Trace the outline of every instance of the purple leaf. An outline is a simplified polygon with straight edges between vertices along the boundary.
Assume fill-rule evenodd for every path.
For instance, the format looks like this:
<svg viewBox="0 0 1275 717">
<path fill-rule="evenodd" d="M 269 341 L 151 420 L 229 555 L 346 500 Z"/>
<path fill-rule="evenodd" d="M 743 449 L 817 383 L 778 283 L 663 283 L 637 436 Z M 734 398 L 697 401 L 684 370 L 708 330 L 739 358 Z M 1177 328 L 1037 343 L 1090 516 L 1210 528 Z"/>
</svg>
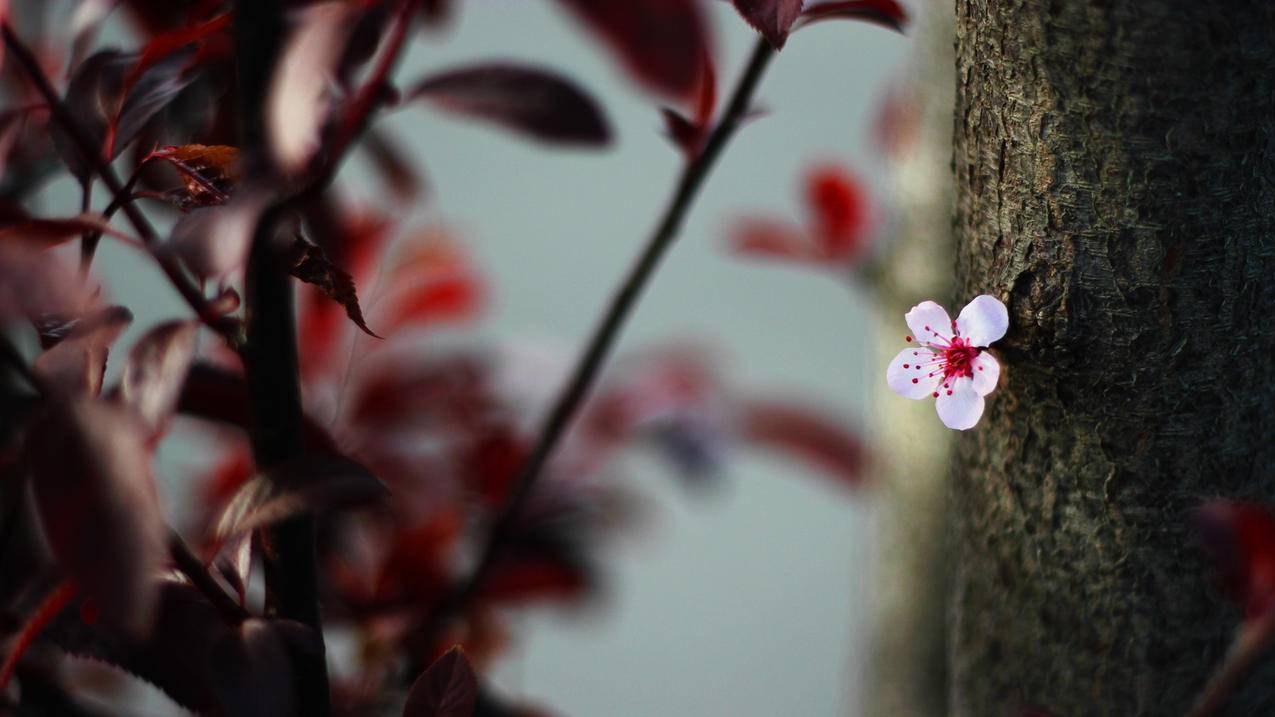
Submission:
<svg viewBox="0 0 1275 717">
<path fill-rule="evenodd" d="M 505 63 L 485 63 L 450 70 L 424 79 L 407 94 L 408 99 L 424 99 L 447 111 L 482 119 L 548 143 L 576 144 L 601 146 L 609 142 L 611 134 L 608 124 L 597 104 L 571 81 L 545 69 Z"/>
<path fill-rule="evenodd" d="M 119 397 L 123 403 L 134 408 L 150 432 L 152 438 L 162 431 L 174 411 L 194 354 L 197 323 L 192 321 L 173 321 L 157 326 L 140 339 L 131 350 L 118 390 Z"/>
<path fill-rule="evenodd" d="M 222 540 L 308 512 L 367 505 L 385 497 L 385 486 L 367 468 L 349 458 L 333 454 L 307 454 L 273 467 L 266 475 L 256 477 L 244 483 L 227 505 L 217 522 L 216 535 Z"/>
<path fill-rule="evenodd" d="M 66 401 L 48 400 L 45 413 L 32 429 L 26 448 L 32 471 L 32 486 L 45 535 L 60 565 L 106 616 L 130 632 L 141 634 L 150 627 L 157 595 L 153 578 L 165 560 L 165 531 L 150 470 L 150 454 L 146 446 L 146 430 L 130 410 L 105 401 L 81 398 Z"/>
<path fill-rule="evenodd" d="M 126 87 L 126 76 L 138 61 L 138 55 L 106 50 L 89 57 L 75 71 L 68 86 L 65 101 L 101 158 L 108 161 L 123 151 L 151 118 L 165 107 L 193 80 L 193 75 L 183 75 L 189 57 L 185 54 L 175 55 L 153 65 L 140 74 L 130 87 Z M 58 123 L 50 125 L 50 134 L 55 147 L 74 177 L 84 182 L 94 170 L 93 163 L 85 158 L 76 142 Z"/>
<path fill-rule="evenodd" d="M 611 46 L 628 70 L 648 88 L 681 102 L 692 102 L 700 87 L 702 58 L 709 55 L 709 38 L 698 0 L 559 0 L 585 24 Z"/>
<path fill-rule="evenodd" d="M 33 370 L 46 387 L 63 396 L 76 397 L 90 397 L 100 395 L 109 348 L 132 321 L 132 313 L 123 307 L 112 306 L 85 317 L 59 323 L 58 331 L 65 333 L 50 339 L 41 331 L 42 342 L 51 347 L 35 359 Z"/>
<path fill-rule="evenodd" d="M 782 49 L 793 24 L 801 13 L 803 0 L 732 0 L 734 5 L 743 18 L 753 27 L 760 32 L 775 49 Z"/>
<path fill-rule="evenodd" d="M 800 18 L 793 28 L 795 30 L 817 22 L 834 19 L 857 20 L 877 24 L 901 33 L 907 22 L 907 14 L 901 5 L 895 0 L 828 0 L 810 4 L 802 13 Z"/>
<path fill-rule="evenodd" d="M 403 713 L 404 717 L 470 717 L 474 715 L 478 689 L 477 678 L 468 659 L 460 647 L 455 646 L 437 660 L 418 677 L 411 687 Z"/>
</svg>

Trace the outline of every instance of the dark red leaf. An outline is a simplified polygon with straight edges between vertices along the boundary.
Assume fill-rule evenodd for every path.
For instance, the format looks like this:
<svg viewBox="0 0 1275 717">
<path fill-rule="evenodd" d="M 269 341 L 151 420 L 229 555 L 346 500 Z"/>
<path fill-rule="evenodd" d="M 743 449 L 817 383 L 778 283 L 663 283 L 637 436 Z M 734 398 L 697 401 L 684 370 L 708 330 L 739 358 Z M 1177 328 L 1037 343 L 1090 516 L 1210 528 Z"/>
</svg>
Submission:
<svg viewBox="0 0 1275 717">
<path fill-rule="evenodd" d="M 313 688 L 297 683 L 291 666 L 300 654 L 308 654 L 311 659 L 322 660 L 322 643 L 313 630 L 298 622 L 279 620 L 248 619 L 236 629 L 225 634 L 211 650 L 210 661 L 215 689 L 219 695 L 224 714 L 248 717 L 276 717 L 296 714 L 297 690 Z"/>
<path fill-rule="evenodd" d="M 698 0 L 558 0 L 612 47 L 628 70 L 647 87 L 679 102 L 692 103 L 700 86 L 701 63 L 703 57 L 710 55 L 707 29 Z"/>
<path fill-rule="evenodd" d="M 149 430 L 152 438 L 162 432 L 175 408 L 194 354 L 197 323 L 193 321 L 172 321 L 157 326 L 140 339 L 131 350 L 118 390 L 120 401 L 134 409 Z"/>
<path fill-rule="evenodd" d="M 156 577 L 153 581 L 158 597 L 154 629 L 144 638 L 128 633 L 105 621 L 85 622 L 81 617 L 82 609 L 67 609 L 48 627 L 45 634 L 57 645 L 68 653 L 114 665 L 157 687 L 180 705 L 199 714 L 224 714 L 210 674 L 210 655 L 212 647 L 230 631 L 222 615 L 190 584 Z M 83 608 L 83 603 L 71 606 Z"/>
<path fill-rule="evenodd" d="M 506 63 L 485 63 L 450 70 L 424 79 L 407 94 L 408 99 L 422 98 L 445 110 L 486 120 L 547 143 L 606 145 L 612 133 L 599 107 L 585 92 L 572 82 L 550 70 Z"/>
<path fill-rule="evenodd" d="M 164 562 L 166 531 L 162 520 L 150 470 L 150 453 L 146 446 L 147 432 L 130 410 L 105 401 L 83 398 L 66 401 L 48 400 L 46 413 L 28 436 L 27 454 L 32 470 L 32 486 L 45 534 L 56 557 L 67 573 L 108 618 L 133 633 L 143 633 L 151 626 L 157 594 L 153 578 Z"/>
<path fill-rule="evenodd" d="M 803 0 L 732 0 L 734 5 L 744 19 L 753 27 L 760 32 L 775 49 L 782 49 L 792 27 L 802 10 Z"/>
<path fill-rule="evenodd" d="M 780 401 L 754 400 L 744 403 L 740 412 L 740 431 L 742 439 L 754 446 L 776 450 L 801 460 L 822 471 L 849 487 L 862 486 L 868 454 L 860 438 L 842 422 L 804 407 Z"/>
<path fill-rule="evenodd" d="M 85 317 L 66 321 L 58 330 L 66 332 L 54 341 L 46 341 L 54 345 L 35 359 L 33 370 L 47 388 L 63 396 L 80 397 L 97 396 L 101 391 L 109 348 L 132 321 L 132 313 L 123 307 L 114 306 L 103 309 Z M 42 330 L 42 341 L 45 334 Z"/>
<path fill-rule="evenodd" d="M 343 306 L 349 319 L 368 335 L 377 338 L 381 338 L 369 329 L 362 314 L 352 276 L 329 261 L 321 248 L 298 235 L 289 249 L 287 262 L 291 274 L 302 281 L 318 288 L 324 295 Z"/>
<path fill-rule="evenodd" d="M 134 86 L 145 71 L 184 47 L 201 41 L 213 34 L 229 28 L 232 16 L 229 12 L 206 21 L 154 36 L 146 43 L 136 62 L 125 77 L 124 86 L 126 91 Z"/>
<path fill-rule="evenodd" d="M 478 689 L 477 678 L 469 661 L 460 647 L 456 646 L 439 658 L 417 678 L 411 687 L 404 710 L 404 717 L 470 717 L 474 715 Z"/>
<path fill-rule="evenodd" d="M 1275 517 L 1267 507 L 1249 503 L 1219 500 L 1208 503 L 1197 510 L 1194 517 L 1204 545 L 1217 565 L 1223 588 L 1244 607 L 1247 617 L 1253 619 L 1263 616 L 1275 606 Z"/>
<path fill-rule="evenodd" d="M 375 584 L 376 593 L 384 600 L 409 600 L 422 604 L 434 604 L 450 585 L 452 551 L 463 527 L 462 518 L 458 510 L 440 512 L 418 524 L 401 528 L 394 534 L 392 544 L 387 556 L 379 567 Z"/>
<path fill-rule="evenodd" d="M 810 4 L 802 13 L 793 30 L 824 20 L 837 19 L 859 20 L 880 25 L 899 32 L 903 31 L 908 21 L 906 10 L 895 0 L 827 0 Z"/>
<path fill-rule="evenodd" d="M 353 460 L 340 455 L 306 454 L 298 458 L 276 465 L 266 474 L 252 479 L 242 485 L 220 516 L 216 528 L 216 537 L 222 540 L 305 513 L 369 505 L 383 498 L 386 493 L 385 485 L 365 467 Z"/>
</svg>

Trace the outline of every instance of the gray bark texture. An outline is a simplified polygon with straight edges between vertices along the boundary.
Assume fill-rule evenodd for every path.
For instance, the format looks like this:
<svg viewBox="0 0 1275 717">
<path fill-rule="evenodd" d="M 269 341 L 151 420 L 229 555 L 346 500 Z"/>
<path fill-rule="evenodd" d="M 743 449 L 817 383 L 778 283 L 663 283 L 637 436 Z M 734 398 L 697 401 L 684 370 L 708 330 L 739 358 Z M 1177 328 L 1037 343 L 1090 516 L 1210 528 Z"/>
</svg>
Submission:
<svg viewBox="0 0 1275 717">
<path fill-rule="evenodd" d="M 950 620 L 951 710 L 958 715 L 1003 715 L 1031 706 L 1056 715 L 1182 715 L 1221 657 L 1241 615 L 1213 586 L 1189 522 L 1192 509 L 1211 496 L 1275 499 L 1275 31 L 1275 3 L 1270 0 L 958 0 L 954 157 L 958 281 L 963 301 L 981 292 L 1000 296 L 1010 308 L 1011 332 L 995 346 L 1005 369 L 981 424 L 958 441 L 959 467 L 950 495 L 956 560 Z M 1232 714 L 1275 714 L 1275 672 L 1268 657 L 1229 704 Z"/>
</svg>

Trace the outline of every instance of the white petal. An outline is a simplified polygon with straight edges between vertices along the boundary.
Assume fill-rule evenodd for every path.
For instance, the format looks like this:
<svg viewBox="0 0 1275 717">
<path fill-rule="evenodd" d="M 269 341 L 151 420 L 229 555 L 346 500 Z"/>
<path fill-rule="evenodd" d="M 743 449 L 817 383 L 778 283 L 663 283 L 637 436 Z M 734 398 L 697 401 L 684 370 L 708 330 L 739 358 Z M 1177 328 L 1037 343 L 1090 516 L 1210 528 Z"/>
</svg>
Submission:
<svg viewBox="0 0 1275 717">
<path fill-rule="evenodd" d="M 961 378 L 952 382 L 950 389 L 939 388 L 936 409 L 940 419 L 949 429 L 966 430 L 976 425 L 984 410 L 984 398 L 974 388 L 972 379 Z"/>
<path fill-rule="evenodd" d="M 962 309 L 957 319 L 957 327 L 961 335 L 976 346 L 983 347 L 987 346 L 1003 337 L 1008 327 L 1008 314 L 1006 306 L 999 300 L 989 295 L 981 295 L 976 297 Z"/>
<path fill-rule="evenodd" d="M 980 395 L 985 396 L 989 394 L 996 388 L 1000 372 L 999 362 L 989 353 L 983 350 L 972 362 L 972 379 L 974 388 Z"/>
<path fill-rule="evenodd" d="M 933 366 L 922 368 L 923 364 L 928 364 L 935 359 L 935 354 L 926 348 L 918 347 L 903 350 L 892 360 L 887 369 L 887 382 L 890 388 L 899 395 L 912 399 L 928 398 L 935 390 L 941 376 L 926 376 L 933 370 Z"/>
<path fill-rule="evenodd" d="M 953 331 L 951 319 L 943 307 L 932 301 L 927 300 L 915 306 L 904 316 L 915 340 L 923 344 L 935 343 L 946 346 L 953 335 Z"/>
</svg>

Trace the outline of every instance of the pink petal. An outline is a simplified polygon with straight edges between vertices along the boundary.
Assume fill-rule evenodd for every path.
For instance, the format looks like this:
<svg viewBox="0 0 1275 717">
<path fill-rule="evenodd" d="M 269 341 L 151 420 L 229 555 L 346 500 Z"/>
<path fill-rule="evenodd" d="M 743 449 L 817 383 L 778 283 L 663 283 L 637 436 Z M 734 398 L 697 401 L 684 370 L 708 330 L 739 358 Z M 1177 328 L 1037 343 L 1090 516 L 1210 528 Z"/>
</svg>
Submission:
<svg viewBox="0 0 1275 717">
<path fill-rule="evenodd" d="M 989 394 L 996 388 L 1000 372 L 999 362 L 989 352 L 981 352 L 972 362 L 973 373 L 972 378 L 974 388 L 980 395 L 985 396 Z"/>
<path fill-rule="evenodd" d="M 933 301 L 926 300 L 915 306 L 906 314 L 905 319 L 915 339 L 923 345 L 934 344 L 946 346 L 953 335 L 952 321 L 945 309 Z"/>
<path fill-rule="evenodd" d="M 976 346 L 983 347 L 987 346 L 1003 337 L 1008 327 L 1008 314 L 1006 306 L 999 300 L 989 295 L 981 295 L 976 297 L 962 309 L 957 319 L 957 326 L 962 336 Z"/>
<path fill-rule="evenodd" d="M 960 378 L 951 383 L 951 388 L 945 390 L 941 386 L 938 390 L 939 395 L 936 401 L 936 410 L 944 425 L 952 429 L 965 430 L 976 425 L 984 410 L 984 398 L 975 390 L 972 379 Z"/>
<path fill-rule="evenodd" d="M 892 390 L 901 396 L 915 400 L 929 397 L 935 391 L 942 375 L 927 376 L 933 369 L 918 368 L 923 364 L 928 365 L 935 357 L 933 352 L 923 347 L 907 348 L 898 354 L 890 363 L 887 369 L 887 383 Z"/>
</svg>

